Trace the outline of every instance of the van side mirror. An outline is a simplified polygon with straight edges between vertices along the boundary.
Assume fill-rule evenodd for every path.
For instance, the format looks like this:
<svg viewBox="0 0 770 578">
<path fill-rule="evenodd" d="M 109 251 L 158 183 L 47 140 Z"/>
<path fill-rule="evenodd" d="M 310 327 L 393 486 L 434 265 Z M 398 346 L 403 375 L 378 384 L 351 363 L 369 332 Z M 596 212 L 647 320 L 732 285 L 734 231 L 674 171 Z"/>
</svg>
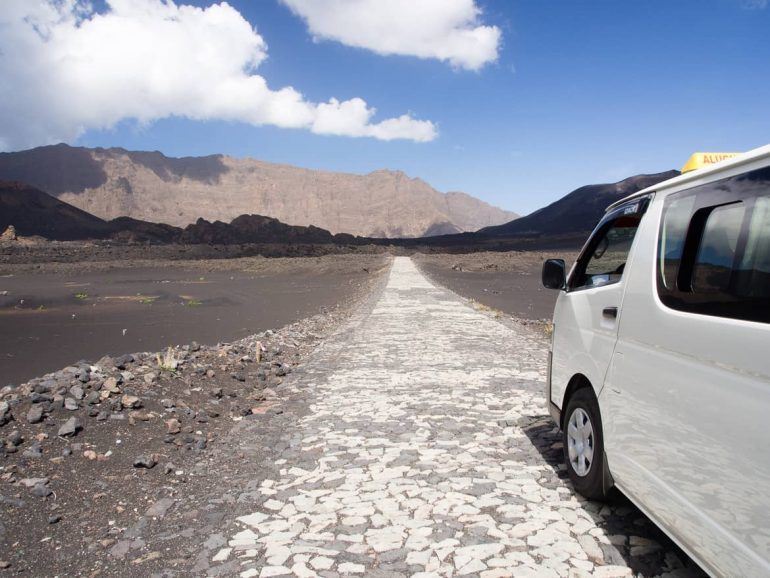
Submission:
<svg viewBox="0 0 770 578">
<path fill-rule="evenodd" d="M 566 284 L 566 270 L 565 261 L 561 259 L 549 259 L 544 262 L 542 270 L 542 284 L 547 288 L 560 290 L 565 288 Z"/>
</svg>

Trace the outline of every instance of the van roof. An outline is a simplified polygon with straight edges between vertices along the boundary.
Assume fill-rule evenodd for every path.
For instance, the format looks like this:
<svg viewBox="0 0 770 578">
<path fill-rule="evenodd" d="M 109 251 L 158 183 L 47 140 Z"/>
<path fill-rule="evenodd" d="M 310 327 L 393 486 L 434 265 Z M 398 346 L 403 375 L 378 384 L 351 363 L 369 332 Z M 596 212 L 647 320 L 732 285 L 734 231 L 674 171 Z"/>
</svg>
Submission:
<svg viewBox="0 0 770 578">
<path fill-rule="evenodd" d="M 606 211 L 610 211 L 627 202 L 633 199 L 652 192 L 657 192 L 689 182 L 711 176 L 732 168 L 766 157 L 770 158 L 770 144 L 769 144 L 725 160 L 721 162 L 710 165 L 700 169 L 690 171 L 639 191 L 628 196 L 613 203 L 607 207 Z"/>
</svg>

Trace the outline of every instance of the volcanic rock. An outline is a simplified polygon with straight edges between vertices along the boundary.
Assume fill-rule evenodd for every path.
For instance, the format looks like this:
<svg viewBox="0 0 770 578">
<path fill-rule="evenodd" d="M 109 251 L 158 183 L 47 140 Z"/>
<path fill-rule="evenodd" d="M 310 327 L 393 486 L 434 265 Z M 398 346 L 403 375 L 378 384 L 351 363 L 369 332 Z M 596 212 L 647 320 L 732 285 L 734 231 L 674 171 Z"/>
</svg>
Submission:
<svg viewBox="0 0 770 578">
<path fill-rule="evenodd" d="M 142 401 L 138 397 L 126 394 L 121 399 L 121 403 L 123 407 L 129 409 L 134 408 L 138 408 L 142 407 Z"/>
<path fill-rule="evenodd" d="M 75 417 L 72 417 L 64 423 L 59 429 L 57 435 L 61 437 L 68 437 L 75 436 L 82 428 L 82 424 L 79 419 Z"/>
<path fill-rule="evenodd" d="M 141 455 L 134 460 L 133 465 L 136 468 L 151 469 L 158 463 L 153 456 Z"/>
<path fill-rule="evenodd" d="M 40 423 L 43 419 L 43 406 L 39 404 L 31 405 L 26 417 L 28 423 L 33 424 Z"/>
<path fill-rule="evenodd" d="M 1 235 L 0 233 L 0 242 L 6 242 L 15 241 L 18 239 L 15 227 L 13 225 L 9 225 Z"/>
</svg>

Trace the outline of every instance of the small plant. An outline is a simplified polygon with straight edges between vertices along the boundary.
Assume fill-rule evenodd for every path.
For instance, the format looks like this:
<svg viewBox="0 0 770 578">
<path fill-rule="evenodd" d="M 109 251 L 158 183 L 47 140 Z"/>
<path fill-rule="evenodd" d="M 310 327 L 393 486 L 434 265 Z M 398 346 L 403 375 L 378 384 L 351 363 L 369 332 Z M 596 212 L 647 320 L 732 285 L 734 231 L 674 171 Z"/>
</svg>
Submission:
<svg viewBox="0 0 770 578">
<path fill-rule="evenodd" d="M 153 297 L 143 297 L 139 299 L 139 304 L 150 305 L 154 303 L 154 301 L 158 298 Z"/>
<path fill-rule="evenodd" d="M 42 304 L 37 307 L 38 312 L 39 311 L 44 311 L 46 309 L 44 305 L 42 305 Z"/>
<path fill-rule="evenodd" d="M 162 355 L 159 352 L 157 355 L 157 361 L 159 369 L 172 373 L 176 371 L 179 361 L 175 358 L 173 350 L 171 346 L 169 346 L 166 352 Z"/>
<path fill-rule="evenodd" d="M 186 306 L 190 307 L 194 307 L 202 305 L 202 301 L 194 299 L 190 299 L 185 302 Z"/>
<path fill-rule="evenodd" d="M 88 298 L 88 294 L 85 292 L 79 292 L 75 294 L 75 298 L 79 300 L 85 300 Z"/>
</svg>

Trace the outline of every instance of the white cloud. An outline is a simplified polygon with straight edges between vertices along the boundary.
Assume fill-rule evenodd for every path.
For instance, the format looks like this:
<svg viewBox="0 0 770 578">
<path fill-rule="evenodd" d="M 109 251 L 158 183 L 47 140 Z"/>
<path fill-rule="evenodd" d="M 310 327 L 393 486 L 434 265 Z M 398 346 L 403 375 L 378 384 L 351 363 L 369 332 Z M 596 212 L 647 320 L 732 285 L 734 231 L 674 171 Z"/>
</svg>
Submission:
<svg viewBox="0 0 770 578">
<path fill-rule="evenodd" d="M 107 11 L 96 12 L 86 0 L 1 0 L 0 15 L 0 151 L 75 139 L 86 130 L 110 128 L 123 119 L 135 119 L 142 124 L 173 116 L 202 120 L 215 119 L 308 130 L 320 134 L 429 141 L 437 136 L 435 124 L 406 115 L 372 123 L 376 111 L 360 98 L 314 104 L 292 87 L 271 90 L 264 78 L 254 72 L 267 57 L 267 44 L 236 9 L 223 2 L 204 9 L 175 4 L 173 0 L 107 0 Z"/>
<path fill-rule="evenodd" d="M 381 140 L 408 139 L 419 141 L 429 141 L 435 138 L 435 127 L 431 122 L 417 121 L 407 114 L 372 124 L 370 120 L 376 110 L 367 107 L 366 102 L 359 98 L 355 98 L 341 103 L 335 99 L 318 105 L 315 119 L 312 126 L 313 133 L 326 134 L 373 137 Z"/>
<path fill-rule="evenodd" d="M 383 55 L 405 55 L 442 60 L 458 68 L 477 70 L 489 63 L 497 60 L 502 31 L 497 27 L 484 25 L 480 22 L 481 11 L 472 0 L 281 0 L 294 12 L 305 20 L 311 33 L 318 39 L 334 40 L 350 46 L 367 49 Z"/>
</svg>

